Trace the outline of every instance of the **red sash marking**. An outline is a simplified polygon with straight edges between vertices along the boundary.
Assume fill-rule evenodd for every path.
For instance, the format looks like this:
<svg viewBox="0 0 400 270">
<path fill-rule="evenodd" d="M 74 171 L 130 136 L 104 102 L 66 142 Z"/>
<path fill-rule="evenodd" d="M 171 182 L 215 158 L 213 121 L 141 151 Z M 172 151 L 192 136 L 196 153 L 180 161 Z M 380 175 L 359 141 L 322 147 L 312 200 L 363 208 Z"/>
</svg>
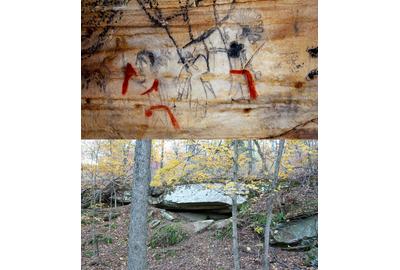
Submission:
<svg viewBox="0 0 400 270">
<path fill-rule="evenodd" d="M 152 85 L 149 89 L 142 93 L 141 94 L 141 95 L 145 95 L 151 93 L 153 91 L 157 92 L 158 90 L 159 81 L 156 79 L 155 79 Z"/>
<path fill-rule="evenodd" d="M 175 129 L 180 129 L 180 127 L 177 120 L 168 106 L 164 105 L 154 105 L 147 109 L 146 108 L 145 112 L 146 117 L 151 117 L 152 115 L 152 111 L 155 110 L 165 110 L 168 114 L 173 126 L 174 126 Z"/>
<path fill-rule="evenodd" d="M 247 82 L 249 90 L 250 98 L 251 99 L 255 100 L 257 98 L 258 94 L 256 90 L 255 83 L 253 78 L 251 72 L 245 69 L 241 70 L 230 70 L 231 75 L 232 74 L 236 74 L 245 75 L 246 77 Z"/>
</svg>

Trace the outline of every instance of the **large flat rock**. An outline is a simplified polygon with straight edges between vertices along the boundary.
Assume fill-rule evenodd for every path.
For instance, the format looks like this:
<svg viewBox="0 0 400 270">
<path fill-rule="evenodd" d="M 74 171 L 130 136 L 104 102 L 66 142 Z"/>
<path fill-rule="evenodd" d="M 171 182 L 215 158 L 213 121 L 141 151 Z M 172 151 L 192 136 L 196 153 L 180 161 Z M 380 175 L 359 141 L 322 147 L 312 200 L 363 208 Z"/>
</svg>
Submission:
<svg viewBox="0 0 400 270">
<path fill-rule="evenodd" d="M 287 245 L 300 244 L 305 241 L 311 239 L 316 239 L 318 234 L 318 216 L 317 215 L 294 221 L 288 222 L 290 223 L 285 224 L 281 227 L 276 229 L 271 233 L 272 237 L 272 243 L 281 244 Z"/>
<path fill-rule="evenodd" d="M 210 185 L 200 184 L 190 184 L 188 185 L 180 185 L 167 192 L 157 201 L 153 202 L 157 207 L 171 210 L 182 211 L 203 211 L 201 210 L 210 211 L 216 213 L 229 213 L 231 210 L 232 202 L 232 198 L 224 193 L 224 184 L 214 184 Z M 237 201 L 239 206 L 240 205 L 247 201 L 245 195 L 238 195 Z M 244 188 L 241 188 L 241 193 L 244 193 Z"/>
<path fill-rule="evenodd" d="M 192 221 L 198 221 L 211 219 L 216 220 L 223 220 L 229 218 L 229 215 L 224 214 L 220 214 L 204 212 L 179 212 L 179 216 L 180 216 L 187 220 Z"/>
</svg>

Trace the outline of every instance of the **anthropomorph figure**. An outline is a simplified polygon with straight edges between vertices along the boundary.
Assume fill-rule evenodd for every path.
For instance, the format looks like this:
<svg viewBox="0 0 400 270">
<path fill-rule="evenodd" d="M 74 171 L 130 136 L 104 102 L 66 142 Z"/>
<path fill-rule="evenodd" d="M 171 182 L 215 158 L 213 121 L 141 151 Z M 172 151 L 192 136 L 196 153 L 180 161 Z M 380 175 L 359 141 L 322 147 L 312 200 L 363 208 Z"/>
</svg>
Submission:
<svg viewBox="0 0 400 270">
<path fill-rule="evenodd" d="M 207 112 L 208 98 L 216 98 L 216 94 L 210 82 L 206 78 L 209 71 L 209 66 L 208 59 L 205 55 L 201 53 L 194 55 L 188 51 L 184 51 L 183 56 L 184 62 L 179 73 L 177 83 L 177 100 L 187 100 L 191 109 L 197 107 L 197 111 L 201 112 L 199 116 L 206 116 Z M 193 90 L 193 85 L 201 86 L 201 88 L 196 91 Z M 194 115 L 195 117 L 198 115 Z"/>
<path fill-rule="evenodd" d="M 137 54 L 136 61 L 136 65 L 139 70 L 140 83 L 144 86 L 145 90 L 140 94 L 147 97 L 149 105 L 145 109 L 144 115 L 150 120 L 150 126 L 162 126 L 168 129 L 179 129 L 180 127 L 178 122 L 172 110 L 173 109 L 168 102 L 168 96 L 163 92 L 162 82 L 158 76 L 158 72 L 161 65 L 163 65 L 162 57 L 151 51 L 147 50 L 142 50 Z"/>
<path fill-rule="evenodd" d="M 241 9 L 236 11 L 232 14 L 231 19 L 234 24 L 229 27 L 227 36 L 229 37 L 229 47 L 227 51 L 232 63 L 232 68 L 231 72 L 232 76 L 241 75 L 245 78 L 246 84 L 241 83 L 237 80 L 233 80 L 231 87 L 232 100 L 250 99 L 256 99 L 258 95 L 255 85 L 255 80 L 260 78 L 261 74 L 260 72 L 254 70 L 251 63 L 254 59 L 254 57 L 265 43 L 265 37 L 261 15 L 251 9 Z"/>
<path fill-rule="evenodd" d="M 161 56 L 152 51 L 146 50 L 141 50 L 136 56 L 135 67 L 128 63 L 125 72 L 125 78 L 122 91 L 123 96 L 127 92 L 128 82 L 133 76 L 139 85 L 141 85 L 142 89 L 139 94 L 146 97 L 148 103 L 145 107 L 143 117 L 147 118 L 149 122 L 149 126 L 156 127 L 162 126 L 163 128 L 170 129 L 179 129 L 180 127 L 178 121 L 174 115 L 171 107 L 168 103 L 168 96 L 162 91 L 163 87 L 162 81 L 160 80 L 158 72 L 160 67 L 165 64 Z"/>
</svg>

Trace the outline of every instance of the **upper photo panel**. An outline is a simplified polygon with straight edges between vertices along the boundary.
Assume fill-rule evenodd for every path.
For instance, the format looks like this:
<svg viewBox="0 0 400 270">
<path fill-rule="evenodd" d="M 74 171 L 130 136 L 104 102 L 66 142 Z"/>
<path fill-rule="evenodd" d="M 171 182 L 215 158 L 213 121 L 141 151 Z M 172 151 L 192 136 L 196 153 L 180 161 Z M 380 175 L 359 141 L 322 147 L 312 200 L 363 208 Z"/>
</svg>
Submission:
<svg viewBox="0 0 400 270">
<path fill-rule="evenodd" d="M 161 139 L 166 138 L 197 139 L 242 138 L 263 139 L 278 138 L 317 139 L 318 127 L 317 89 L 318 71 L 318 21 L 317 0 L 240 0 L 81 0 L 81 130 L 83 139 L 137 139 L 146 138 Z"/>
</svg>

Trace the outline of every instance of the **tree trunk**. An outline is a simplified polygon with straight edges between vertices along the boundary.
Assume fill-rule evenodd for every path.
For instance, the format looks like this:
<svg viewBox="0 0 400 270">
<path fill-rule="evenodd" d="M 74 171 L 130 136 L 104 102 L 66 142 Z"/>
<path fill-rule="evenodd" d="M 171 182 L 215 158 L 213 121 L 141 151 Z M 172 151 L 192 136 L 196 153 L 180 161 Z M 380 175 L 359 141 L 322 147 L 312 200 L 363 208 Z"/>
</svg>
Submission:
<svg viewBox="0 0 400 270">
<path fill-rule="evenodd" d="M 263 247 L 264 245 L 263 264 L 263 270 L 268 270 L 270 269 L 269 260 L 269 251 L 270 231 L 270 227 L 272 219 L 273 199 L 273 195 L 271 194 L 268 198 L 266 204 L 267 202 L 267 215 L 266 224 L 264 230 L 264 240 Z"/>
<path fill-rule="evenodd" d="M 92 224 L 92 239 L 94 246 L 94 251 L 97 262 L 100 262 L 100 255 L 98 241 L 96 233 L 95 221 L 97 214 L 97 208 L 96 204 L 97 194 L 97 184 L 98 164 L 98 160 L 100 148 L 100 144 L 98 142 L 94 151 L 93 153 L 92 151 L 92 162 L 93 160 L 96 167 L 92 174 L 93 193 L 91 206 L 93 207 L 92 214 L 92 219 L 93 217 Z"/>
<path fill-rule="evenodd" d="M 147 198 L 149 189 L 150 179 L 151 140 L 137 140 L 135 149 L 134 178 L 132 189 L 131 218 L 129 231 L 128 254 L 128 270 L 144 270 L 148 269 L 147 256 L 147 217 L 148 203 Z"/>
<path fill-rule="evenodd" d="M 238 241 L 237 220 L 237 191 L 239 190 L 238 185 L 238 141 L 234 139 L 234 162 L 233 175 L 233 179 L 235 183 L 235 192 L 233 193 L 232 200 L 232 242 L 233 240 L 232 250 L 234 262 L 234 268 L 235 270 L 239 270 L 240 268 L 240 261 L 239 248 Z"/>
<path fill-rule="evenodd" d="M 161 143 L 161 156 L 160 160 L 161 158 L 160 164 L 160 168 L 163 168 L 164 166 L 164 140 L 162 140 Z"/>
<path fill-rule="evenodd" d="M 270 227 L 272 219 L 273 197 L 274 199 L 275 194 L 275 190 L 278 182 L 279 176 L 279 170 L 285 142 L 284 140 L 279 140 L 279 146 L 277 156 L 275 162 L 274 174 L 272 183 L 269 189 L 269 193 L 270 193 L 267 199 L 267 217 L 266 224 L 264 230 L 264 242 L 263 265 L 263 270 L 268 270 L 270 269 L 269 260 L 269 245 Z"/>
<path fill-rule="evenodd" d="M 265 154 L 264 154 L 258 141 L 257 140 L 253 140 L 254 144 L 256 145 L 257 151 L 261 159 L 262 163 L 261 173 L 263 174 L 267 174 L 268 169 L 267 168 L 266 159 Z"/>
<path fill-rule="evenodd" d="M 248 174 L 249 176 L 254 174 L 255 162 L 254 156 L 253 153 L 253 147 L 252 140 L 248 140 L 248 155 L 249 159 L 248 164 Z"/>
</svg>

